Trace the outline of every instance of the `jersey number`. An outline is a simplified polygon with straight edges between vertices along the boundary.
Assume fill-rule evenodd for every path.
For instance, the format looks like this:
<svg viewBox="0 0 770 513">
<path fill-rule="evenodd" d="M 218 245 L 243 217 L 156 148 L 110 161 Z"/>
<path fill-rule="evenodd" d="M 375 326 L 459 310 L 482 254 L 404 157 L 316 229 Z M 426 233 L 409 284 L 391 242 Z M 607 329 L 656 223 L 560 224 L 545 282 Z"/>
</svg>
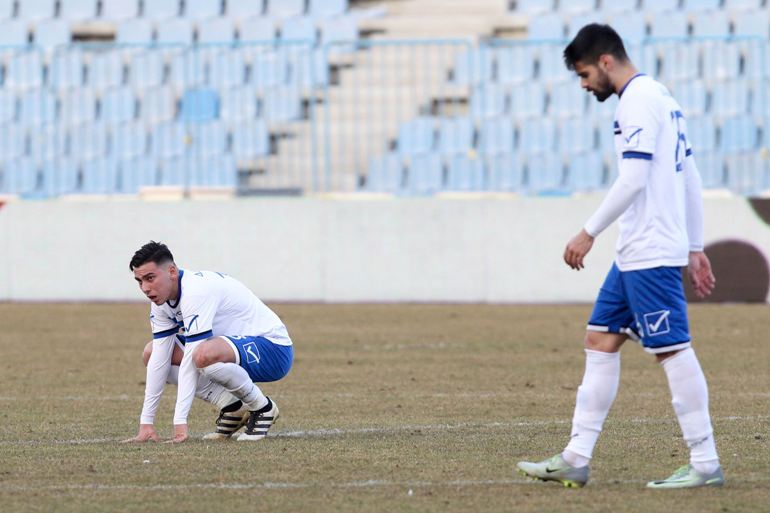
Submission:
<svg viewBox="0 0 770 513">
<path fill-rule="evenodd" d="M 677 134 L 677 140 L 675 154 L 675 160 L 676 172 L 682 171 L 684 167 L 684 160 L 686 153 L 687 142 L 685 134 L 682 130 L 682 126 L 684 122 L 684 116 L 681 111 L 671 111 L 671 119 L 675 126 Z"/>
</svg>

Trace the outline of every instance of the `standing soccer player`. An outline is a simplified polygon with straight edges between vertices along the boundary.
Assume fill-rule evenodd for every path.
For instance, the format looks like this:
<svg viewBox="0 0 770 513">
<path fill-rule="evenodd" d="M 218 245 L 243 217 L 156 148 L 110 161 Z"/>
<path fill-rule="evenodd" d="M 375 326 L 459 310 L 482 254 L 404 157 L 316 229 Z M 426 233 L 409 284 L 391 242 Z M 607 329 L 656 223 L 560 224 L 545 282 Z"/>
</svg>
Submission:
<svg viewBox="0 0 770 513">
<path fill-rule="evenodd" d="M 282 321 L 245 286 L 230 276 L 217 272 L 178 269 L 168 246 L 152 241 L 136 251 L 129 265 L 142 291 L 152 303 L 150 317 L 154 339 L 151 351 L 146 348 L 147 372 L 145 400 L 140 421 L 139 433 L 132 441 L 158 440 L 153 425 L 154 415 L 164 384 L 169 378 L 174 363 L 178 363 L 178 392 L 174 418 L 174 442 L 184 442 L 188 437 L 187 419 L 193 399 L 197 395 L 215 404 L 232 403 L 223 407 L 217 422 L 218 430 L 205 438 L 228 438 L 245 424 L 247 429 L 237 437 L 239 441 L 263 439 L 278 416 L 278 407 L 253 382 L 272 382 L 283 378 L 290 370 L 293 359 L 293 344 Z M 183 354 L 174 355 L 177 339 L 184 343 Z M 239 400 L 234 403 L 230 394 Z"/>
<path fill-rule="evenodd" d="M 619 176 L 598 209 L 566 247 L 563 260 L 573 269 L 579 270 L 596 237 L 617 219 L 620 231 L 615 260 L 599 292 L 585 335 L 586 368 L 582 383 L 578 389 L 570 441 L 562 453 L 539 463 L 518 462 L 519 472 L 536 479 L 557 481 L 569 487 L 582 487 L 588 480 L 590 460 L 604 421 L 616 395 L 620 373 L 620 348 L 628 337 L 639 338 L 646 351 L 654 354 L 666 373 L 676 415 L 690 451 L 690 463 L 676 470 L 669 478 L 647 483 L 649 488 L 682 488 L 723 485 L 724 480 L 716 449 L 708 406 L 707 383 L 691 345 L 686 304 L 681 278 L 681 268 L 686 265 L 690 280 L 698 297 L 708 296 L 716 285 L 709 260 L 703 251 L 701 181 L 687 136 L 685 120 L 681 108 L 663 85 L 638 72 L 629 59 L 619 35 L 608 25 L 591 24 L 583 27 L 564 51 L 565 65 L 579 75 L 581 86 L 602 102 L 616 92 L 619 100 L 614 119 L 615 146 L 619 164 Z"/>
</svg>

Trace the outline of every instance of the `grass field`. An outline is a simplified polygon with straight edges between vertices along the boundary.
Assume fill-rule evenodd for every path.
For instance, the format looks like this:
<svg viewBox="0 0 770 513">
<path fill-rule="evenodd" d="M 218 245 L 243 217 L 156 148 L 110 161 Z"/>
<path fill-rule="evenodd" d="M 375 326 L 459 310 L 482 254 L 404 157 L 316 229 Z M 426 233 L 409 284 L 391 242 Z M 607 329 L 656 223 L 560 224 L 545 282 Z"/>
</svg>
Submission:
<svg viewBox="0 0 770 513">
<path fill-rule="evenodd" d="M 135 435 L 145 385 L 140 353 L 148 338 L 147 305 L 78 305 L 0 304 L 0 412 L 0 511 L 303 512 L 449 512 L 526 511 L 549 512 L 749 512 L 770 511 L 770 365 L 767 306 L 699 305 L 690 308 L 695 346 L 710 384 L 712 417 L 728 484 L 722 489 L 653 492 L 644 488 L 646 480 L 664 477 L 687 460 L 662 369 L 636 345 L 629 342 L 623 351 L 621 389 L 596 450 L 589 486 L 573 491 L 551 483 L 534 483 L 514 475 L 515 462 L 523 458 L 544 458 L 562 449 L 568 435 L 575 393 L 583 372 L 582 331 L 590 306 L 354 305 L 273 305 L 288 327 L 297 347 L 294 369 L 284 381 L 263 387 L 280 405 L 282 416 L 268 439 L 255 443 L 204 443 L 199 436 L 211 430 L 217 414 L 211 406 L 196 400 L 189 425 L 195 439 L 183 444 L 120 445 L 117 441 Z M 163 398 L 158 426 L 161 436 L 170 437 L 175 387 Z"/>
</svg>

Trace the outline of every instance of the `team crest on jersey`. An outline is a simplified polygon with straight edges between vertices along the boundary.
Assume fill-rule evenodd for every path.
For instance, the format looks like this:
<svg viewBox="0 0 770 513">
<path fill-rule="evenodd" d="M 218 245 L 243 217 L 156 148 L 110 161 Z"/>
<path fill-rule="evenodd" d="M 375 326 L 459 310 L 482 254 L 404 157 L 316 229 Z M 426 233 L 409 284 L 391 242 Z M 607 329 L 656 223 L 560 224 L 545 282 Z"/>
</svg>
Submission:
<svg viewBox="0 0 770 513">
<path fill-rule="evenodd" d="M 660 311 L 644 314 L 644 322 L 646 330 L 648 336 L 652 337 L 665 334 L 670 332 L 669 318 L 671 311 L 669 310 L 662 310 Z"/>
<path fill-rule="evenodd" d="M 640 143 L 641 134 L 643 130 L 643 127 L 633 126 L 626 126 L 622 132 L 622 136 L 624 140 L 624 144 L 625 148 L 637 148 Z"/>
<path fill-rule="evenodd" d="M 260 357 L 258 349 L 256 343 L 252 342 L 243 345 L 244 351 L 247 357 L 247 363 L 260 363 Z"/>
</svg>

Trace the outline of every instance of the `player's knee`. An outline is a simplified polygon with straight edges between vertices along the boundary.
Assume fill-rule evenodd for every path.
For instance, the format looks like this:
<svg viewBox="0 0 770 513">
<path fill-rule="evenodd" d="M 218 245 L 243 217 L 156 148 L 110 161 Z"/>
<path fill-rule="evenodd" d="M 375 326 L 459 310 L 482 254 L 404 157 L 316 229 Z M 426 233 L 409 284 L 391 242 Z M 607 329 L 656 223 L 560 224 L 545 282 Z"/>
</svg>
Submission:
<svg viewBox="0 0 770 513">
<path fill-rule="evenodd" d="M 144 348 L 142 358 L 143 358 L 143 362 L 145 367 L 147 366 L 152 352 L 152 348 L 153 344 L 152 342 L 148 342 Z"/>
<path fill-rule="evenodd" d="M 584 340 L 584 347 L 589 350 L 604 352 L 617 352 L 620 348 L 627 337 L 627 336 L 621 334 L 600 332 L 588 330 L 586 333 Z"/>
</svg>

